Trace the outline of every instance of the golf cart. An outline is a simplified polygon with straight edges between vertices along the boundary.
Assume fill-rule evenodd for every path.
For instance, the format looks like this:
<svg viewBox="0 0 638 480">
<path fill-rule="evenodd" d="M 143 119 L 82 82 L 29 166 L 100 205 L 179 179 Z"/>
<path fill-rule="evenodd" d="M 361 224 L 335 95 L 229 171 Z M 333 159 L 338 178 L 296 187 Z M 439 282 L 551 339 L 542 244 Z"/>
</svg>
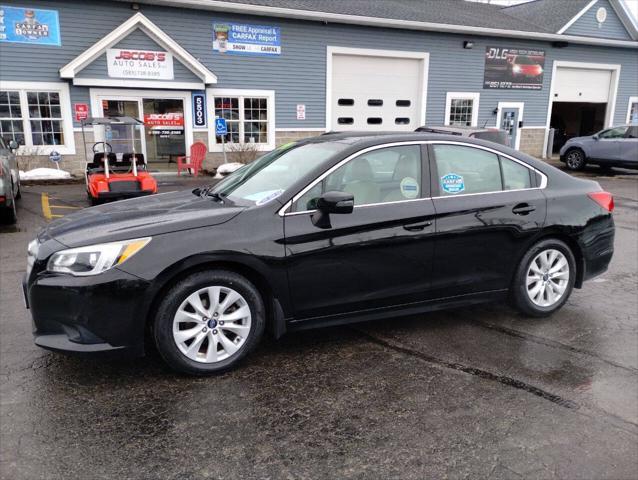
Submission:
<svg viewBox="0 0 638 480">
<path fill-rule="evenodd" d="M 131 117 L 97 117 L 85 119 L 82 123 L 82 131 L 85 148 L 86 166 L 85 173 L 87 193 L 90 202 L 94 205 L 107 201 L 153 194 L 157 192 L 157 183 L 148 170 L 146 161 L 142 153 L 136 153 L 135 142 L 135 132 L 143 122 Z M 90 149 L 92 153 L 92 161 L 89 161 L 89 149 L 86 143 L 85 126 L 92 126 L 95 138 L 104 139 L 94 143 Z M 112 146 L 116 145 L 116 152 Z"/>
</svg>

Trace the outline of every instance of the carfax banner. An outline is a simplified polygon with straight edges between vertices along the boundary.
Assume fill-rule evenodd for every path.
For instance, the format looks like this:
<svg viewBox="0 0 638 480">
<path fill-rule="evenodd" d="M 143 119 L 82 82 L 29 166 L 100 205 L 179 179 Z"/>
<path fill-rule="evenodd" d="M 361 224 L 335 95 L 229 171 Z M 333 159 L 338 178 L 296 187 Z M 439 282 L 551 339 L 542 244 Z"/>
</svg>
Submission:
<svg viewBox="0 0 638 480">
<path fill-rule="evenodd" d="M 61 45 L 61 40 L 59 24 L 58 12 L 54 10 L 35 9 L 4 6 L 0 6 L 0 42 L 15 43 L 22 43 L 59 46 Z"/>
<path fill-rule="evenodd" d="M 485 54 L 484 89 L 519 89 L 538 90 L 542 89 L 545 58 L 545 50 L 540 50 L 508 48 L 488 46 Z"/>
<path fill-rule="evenodd" d="M 213 49 L 221 53 L 236 54 L 259 55 L 281 55 L 281 39 L 279 27 L 246 24 L 224 23 L 214 23 Z"/>
</svg>

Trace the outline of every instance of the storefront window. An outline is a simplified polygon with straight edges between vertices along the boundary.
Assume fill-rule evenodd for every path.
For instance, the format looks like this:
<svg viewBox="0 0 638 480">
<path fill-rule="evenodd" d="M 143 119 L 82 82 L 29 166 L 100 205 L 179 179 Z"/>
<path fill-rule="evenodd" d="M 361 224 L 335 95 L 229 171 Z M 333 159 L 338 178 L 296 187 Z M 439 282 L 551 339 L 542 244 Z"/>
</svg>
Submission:
<svg viewBox="0 0 638 480">
<path fill-rule="evenodd" d="M 64 144 L 64 136 L 62 126 L 62 118 L 59 92 L 35 92 L 27 91 L 28 113 L 30 121 L 32 141 L 32 145 L 59 145 Z"/>
<path fill-rule="evenodd" d="M 6 81 L 1 83 L 5 89 L 0 91 L 0 136 L 7 142 L 14 140 L 19 144 L 35 154 L 46 154 L 50 151 L 55 150 L 61 153 L 74 153 L 74 147 L 68 85 L 64 83 L 40 82 L 22 82 Z"/>
<path fill-rule="evenodd" d="M 215 117 L 226 118 L 228 133 L 224 138 L 225 143 L 256 143 L 263 144 L 268 143 L 268 98 L 246 97 L 239 97 L 216 97 L 214 101 L 215 109 Z M 216 142 L 221 144 L 222 140 L 221 136 L 216 136 Z"/>
<path fill-rule="evenodd" d="M 0 137 L 8 144 L 11 140 L 15 140 L 19 145 L 24 145 L 25 141 L 23 129 L 23 125 L 22 112 L 20 104 L 20 96 L 19 91 L 0 91 Z"/>
</svg>

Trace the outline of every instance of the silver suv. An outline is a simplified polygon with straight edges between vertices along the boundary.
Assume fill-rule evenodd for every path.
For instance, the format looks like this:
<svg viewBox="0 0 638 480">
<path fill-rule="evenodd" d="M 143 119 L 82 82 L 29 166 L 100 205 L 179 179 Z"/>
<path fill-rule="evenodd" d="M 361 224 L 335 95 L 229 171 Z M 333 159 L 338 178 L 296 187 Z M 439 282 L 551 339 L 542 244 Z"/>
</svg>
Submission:
<svg viewBox="0 0 638 480">
<path fill-rule="evenodd" d="M 603 167 L 620 167 L 638 169 L 638 125 L 622 125 L 603 130 L 593 135 L 572 138 L 568 140 L 560 150 L 560 160 L 565 163 L 569 170 L 582 170 L 587 163 L 597 164 Z"/>
<path fill-rule="evenodd" d="M 17 220 L 16 208 L 15 201 L 20 198 L 21 194 L 19 172 L 16 157 L 13 151 L 19 147 L 16 142 L 12 139 L 7 146 L 4 140 L 0 136 L 0 222 L 5 223 L 14 224 Z"/>
</svg>

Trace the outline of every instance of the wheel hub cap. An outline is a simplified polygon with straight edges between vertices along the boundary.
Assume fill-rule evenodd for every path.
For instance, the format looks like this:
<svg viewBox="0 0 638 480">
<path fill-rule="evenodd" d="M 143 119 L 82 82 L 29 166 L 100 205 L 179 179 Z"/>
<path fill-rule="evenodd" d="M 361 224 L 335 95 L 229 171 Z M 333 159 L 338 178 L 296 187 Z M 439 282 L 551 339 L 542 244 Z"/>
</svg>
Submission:
<svg viewBox="0 0 638 480">
<path fill-rule="evenodd" d="M 554 249 L 549 249 L 541 252 L 532 260 L 528 268 L 526 280 L 526 288 L 529 299 L 536 305 L 542 307 L 551 307 L 560 301 L 565 293 L 569 284 L 570 274 L 569 264 L 564 254 L 558 250 Z"/>
<path fill-rule="evenodd" d="M 208 286 L 200 289 L 189 295 L 178 308 L 173 318 L 173 339 L 180 352 L 191 360 L 202 363 L 215 363 L 229 358 L 236 354 L 242 347 L 249 335 L 251 326 L 251 312 L 248 303 L 240 293 L 229 287 L 217 286 Z"/>
</svg>

